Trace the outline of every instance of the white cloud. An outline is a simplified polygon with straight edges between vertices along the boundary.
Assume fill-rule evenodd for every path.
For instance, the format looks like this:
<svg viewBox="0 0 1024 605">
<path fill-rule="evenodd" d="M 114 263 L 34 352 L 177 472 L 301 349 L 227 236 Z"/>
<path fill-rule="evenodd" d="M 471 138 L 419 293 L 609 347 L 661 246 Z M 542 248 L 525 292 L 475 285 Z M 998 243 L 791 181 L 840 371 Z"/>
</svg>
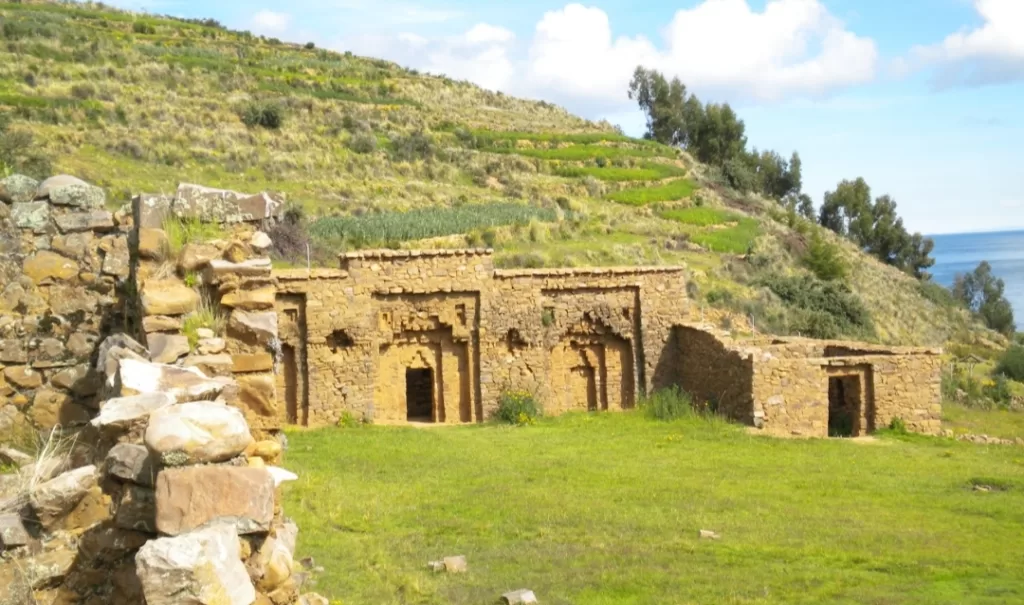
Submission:
<svg viewBox="0 0 1024 605">
<path fill-rule="evenodd" d="M 703 96 L 736 100 L 776 100 L 795 97 L 816 97 L 874 79 L 878 54 L 874 42 L 851 32 L 817 0 L 769 0 L 761 13 L 751 9 L 748 0 L 706 0 L 692 9 L 678 11 L 662 31 L 660 45 L 642 36 L 614 36 L 608 14 L 599 8 L 573 4 L 543 14 L 530 40 L 521 45 L 510 30 L 480 23 L 461 36 L 427 39 L 365 38 L 346 41 L 349 48 L 434 72 L 471 80 L 506 92 L 555 100 L 587 113 L 616 112 L 631 106 L 625 93 L 635 67 L 641 64 L 681 78 L 689 87 Z"/>
<path fill-rule="evenodd" d="M 286 31 L 291 22 L 291 16 L 284 13 L 279 13 L 268 10 L 261 10 L 254 15 L 251 20 L 250 25 L 253 32 L 266 35 L 280 34 Z"/>
<path fill-rule="evenodd" d="M 515 37 L 514 33 L 507 29 L 500 27 L 494 26 L 484 23 L 480 23 L 471 28 L 465 35 L 466 42 L 470 44 L 503 43 L 511 42 Z"/>
<path fill-rule="evenodd" d="M 364 55 L 382 57 L 432 73 L 443 74 L 456 79 L 464 79 L 493 90 L 506 90 L 515 75 L 515 67 L 509 53 L 515 35 L 507 29 L 480 22 L 462 35 L 430 39 L 414 33 L 405 32 L 394 36 L 365 35 L 342 41 L 338 50 L 351 50 Z"/>
<path fill-rule="evenodd" d="M 951 34 L 938 44 L 916 47 L 911 53 L 918 64 L 938 64 L 937 83 L 948 86 L 956 84 L 977 85 L 1024 79 L 1024 0 L 974 0 L 975 9 L 984 21 L 980 27 Z"/>
</svg>

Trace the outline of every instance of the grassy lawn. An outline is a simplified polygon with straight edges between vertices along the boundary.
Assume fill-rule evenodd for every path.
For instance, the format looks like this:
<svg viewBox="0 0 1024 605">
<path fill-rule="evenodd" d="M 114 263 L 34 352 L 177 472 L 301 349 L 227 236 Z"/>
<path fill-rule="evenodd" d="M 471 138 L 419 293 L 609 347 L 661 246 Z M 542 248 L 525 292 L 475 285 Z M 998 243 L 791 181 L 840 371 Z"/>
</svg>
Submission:
<svg viewBox="0 0 1024 605">
<path fill-rule="evenodd" d="M 1001 410 L 994 410 L 988 411 L 971 408 L 948 402 L 943 405 L 943 416 L 944 426 L 959 433 L 974 434 L 978 435 L 982 434 L 1007 439 L 1024 438 L 1024 412 Z"/>
<path fill-rule="evenodd" d="M 778 440 L 747 435 L 742 429 L 696 419 L 659 424 L 636 414 L 568 416 L 520 429 L 491 426 L 421 429 L 379 427 L 292 432 L 285 465 L 301 477 L 286 489 L 285 509 L 300 525 L 299 556 L 312 556 L 326 571 L 319 576 L 318 591 L 345 604 L 491 604 L 506 590 L 528 587 L 546 604 L 819 603 L 1024 603 L 1024 451 L 1013 447 L 978 446 L 922 437 L 883 438 L 876 442 Z M 425 562 L 454 553 L 468 556 L 470 572 L 459 576 L 436 575 L 426 569 Z M 972 482 L 1002 486 L 1006 491 L 974 492 Z M 699 540 L 700 529 L 719 531 L 721 541 Z"/>
</svg>

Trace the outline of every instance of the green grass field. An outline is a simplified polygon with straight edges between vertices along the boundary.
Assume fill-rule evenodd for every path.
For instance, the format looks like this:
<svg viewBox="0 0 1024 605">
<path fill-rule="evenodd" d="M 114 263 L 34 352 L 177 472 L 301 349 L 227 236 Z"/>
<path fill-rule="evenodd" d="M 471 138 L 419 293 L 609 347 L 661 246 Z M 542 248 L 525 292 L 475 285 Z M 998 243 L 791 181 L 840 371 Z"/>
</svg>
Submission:
<svg viewBox="0 0 1024 605">
<path fill-rule="evenodd" d="M 979 410 L 948 402 L 943 405 L 943 418 L 945 427 L 960 433 L 980 435 L 984 434 L 1006 439 L 1024 438 L 1024 412 L 1018 412 L 1006 410 Z"/>
<path fill-rule="evenodd" d="M 350 604 L 491 604 L 506 590 L 529 587 L 544 604 L 824 603 L 903 604 L 1024 603 L 1024 452 L 1020 448 L 972 445 L 923 437 L 883 437 L 874 442 L 778 440 L 747 435 L 741 428 L 695 419 L 659 424 L 638 414 L 572 415 L 521 429 L 487 426 L 423 429 L 373 427 L 290 433 L 285 465 L 301 477 L 286 489 L 284 506 L 300 525 L 299 556 L 312 556 L 324 569 L 316 588 L 335 601 Z M 470 571 L 464 575 L 434 575 L 425 562 L 454 553 L 468 556 Z M 701 528 L 721 533 L 721 541 L 698 539 Z M 1001 491 L 974 491 L 975 483 L 1001 487 Z"/>
<path fill-rule="evenodd" d="M 623 204 L 641 206 L 657 202 L 682 200 L 688 198 L 697 189 L 697 185 L 689 179 L 681 178 L 655 187 L 635 188 L 616 192 L 606 196 L 609 200 Z"/>
</svg>

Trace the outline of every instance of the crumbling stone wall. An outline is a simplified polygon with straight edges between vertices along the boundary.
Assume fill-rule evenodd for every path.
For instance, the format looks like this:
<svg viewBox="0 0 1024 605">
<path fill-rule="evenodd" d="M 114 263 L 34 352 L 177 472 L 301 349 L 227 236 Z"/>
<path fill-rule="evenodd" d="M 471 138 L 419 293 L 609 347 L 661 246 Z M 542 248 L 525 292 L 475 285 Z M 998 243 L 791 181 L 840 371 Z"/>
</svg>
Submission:
<svg viewBox="0 0 1024 605">
<path fill-rule="evenodd" d="M 868 431 L 901 417 L 914 430 L 938 430 L 939 359 L 932 351 L 888 349 L 853 343 L 755 339 L 739 342 L 687 321 L 697 314 L 688 304 L 683 269 L 668 267 L 496 271 L 489 250 L 365 251 L 342 255 L 338 269 L 273 270 L 265 252 L 273 244 L 261 229 L 276 219 L 283 202 L 269 193 L 250 195 L 183 184 L 172 197 L 143 195 L 117 214 L 102 209 L 103 192 L 68 176 L 40 184 L 14 176 L 2 181 L 5 284 L 0 318 L 1 428 L 84 424 L 96 413 L 98 376 L 89 366 L 100 338 L 121 328 L 133 332 L 147 348 L 149 361 L 196 369 L 236 384 L 224 398 L 241 410 L 253 431 L 264 437 L 289 424 L 317 426 L 337 423 L 347 415 L 377 422 L 406 422 L 410 400 L 429 390 L 430 412 L 423 419 L 441 423 L 479 422 L 491 417 L 502 391 L 524 390 L 534 394 L 551 415 L 571 410 L 614 410 L 631 408 L 645 392 L 678 384 L 727 415 L 775 434 L 827 435 L 830 379 L 846 376 L 862 401 L 858 429 Z M 189 242 L 172 255 L 164 225 L 171 219 L 219 224 L 219 239 Z"/>
<path fill-rule="evenodd" d="M 286 405 L 301 410 L 293 416 L 313 425 L 337 422 L 345 413 L 379 422 L 406 421 L 406 371 L 429 370 L 436 403 L 431 419 L 435 422 L 454 423 L 481 421 L 490 417 L 502 390 L 525 390 L 535 394 L 550 414 L 575 409 L 628 409 L 651 383 L 650 378 L 667 342 L 671 326 L 686 309 L 682 271 L 677 268 L 580 269 L 533 271 L 495 271 L 491 252 L 486 250 L 438 250 L 434 251 L 366 251 L 343 255 L 339 270 L 282 270 L 273 272 L 278 282 L 278 310 L 280 326 L 296 324 L 295 338 L 285 337 L 283 343 L 306 370 L 278 382 L 278 397 L 303 399 Z"/>
<path fill-rule="evenodd" d="M 16 175 L 0 180 L 0 435 L 86 422 L 97 409 L 98 380 L 91 367 L 97 345 L 102 336 L 125 328 L 120 294 L 128 284 L 130 269 L 127 233 L 132 229 L 131 216 L 125 211 L 114 213 L 107 209 L 104 191 L 71 176 L 56 176 L 39 183 L 27 177 Z"/>
<path fill-rule="evenodd" d="M 781 436 L 827 437 L 829 433 L 829 392 L 836 393 L 830 379 L 852 378 L 856 380 L 857 414 L 854 424 L 854 435 L 861 435 L 888 426 L 896 418 L 903 420 L 911 431 L 937 435 L 941 427 L 941 350 L 932 349 L 888 347 L 857 343 L 803 339 L 748 339 L 740 342 L 707 326 L 690 325 L 683 331 L 690 336 L 679 340 L 703 343 L 696 357 L 714 356 L 718 360 L 699 371 L 683 368 L 684 387 L 696 393 L 726 387 L 731 382 L 721 374 L 735 371 L 738 366 L 751 367 L 752 376 L 742 398 L 731 399 L 743 405 L 730 404 L 723 409 L 732 418 L 755 426 L 770 434 Z"/>
<path fill-rule="evenodd" d="M 747 424 L 753 423 L 753 388 L 754 366 L 753 358 L 748 352 L 730 349 L 712 333 L 685 326 L 679 326 L 673 330 L 673 345 L 679 349 L 678 385 L 697 399 L 697 405 L 708 404 L 712 410 Z"/>
</svg>

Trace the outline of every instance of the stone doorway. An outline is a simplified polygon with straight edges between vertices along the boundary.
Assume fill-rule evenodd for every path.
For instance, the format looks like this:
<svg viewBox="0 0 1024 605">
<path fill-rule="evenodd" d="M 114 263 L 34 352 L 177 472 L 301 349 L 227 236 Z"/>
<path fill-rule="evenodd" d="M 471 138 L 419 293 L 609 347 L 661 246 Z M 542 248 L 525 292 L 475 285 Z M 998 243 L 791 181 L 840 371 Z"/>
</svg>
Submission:
<svg viewBox="0 0 1024 605">
<path fill-rule="evenodd" d="M 865 408 L 864 391 L 860 375 L 830 376 L 828 392 L 829 398 L 828 431 L 829 437 L 856 437 L 862 434 L 861 418 L 865 415 Z"/>
<path fill-rule="evenodd" d="M 432 370 L 428 368 L 420 369 L 407 368 L 406 373 L 406 396 L 407 420 L 411 422 L 422 422 L 431 423 L 435 421 L 434 414 L 434 379 Z"/>
</svg>

